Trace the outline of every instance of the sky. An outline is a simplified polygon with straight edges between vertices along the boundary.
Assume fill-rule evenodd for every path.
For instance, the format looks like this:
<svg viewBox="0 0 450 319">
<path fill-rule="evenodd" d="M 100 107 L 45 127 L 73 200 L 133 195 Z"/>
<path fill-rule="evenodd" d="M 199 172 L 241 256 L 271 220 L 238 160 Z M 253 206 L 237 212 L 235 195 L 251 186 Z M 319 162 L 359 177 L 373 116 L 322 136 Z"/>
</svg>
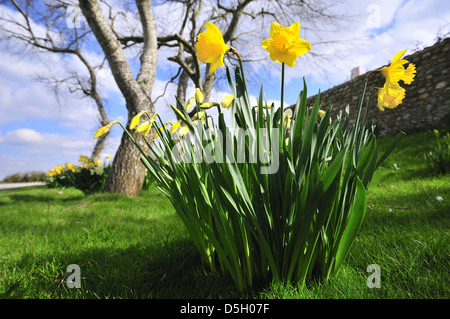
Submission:
<svg viewBox="0 0 450 319">
<path fill-rule="evenodd" d="M 63 57 L 52 54 L 38 54 L 19 41 L 0 41 L 0 181 L 8 175 L 18 172 L 23 173 L 35 170 L 46 172 L 58 164 L 76 163 L 81 154 L 90 155 L 95 144 L 93 137 L 99 126 L 98 113 L 94 102 L 78 92 L 72 93 L 62 87 L 58 97 L 51 88 L 36 78 L 43 77 L 50 78 L 66 72 L 83 70 L 83 66 L 73 57 Z M 322 56 L 321 60 L 315 60 L 313 54 L 299 57 L 295 66 L 286 68 L 285 104 L 294 104 L 303 86 L 303 77 L 308 85 L 308 95 L 313 95 L 349 80 L 351 70 L 358 66 L 367 71 L 375 69 L 388 63 L 395 53 L 406 49 L 408 54 L 434 44 L 438 36 L 450 36 L 450 2 L 446 0 L 343 0 L 333 9 L 336 13 L 352 16 L 351 22 L 344 21 L 341 27 L 331 31 L 325 26 L 313 32 L 307 23 L 302 23 L 300 37 L 314 43 L 311 52 Z M 256 99 L 262 84 L 266 101 L 280 103 L 281 64 L 271 62 L 264 64 L 249 64 L 246 73 L 254 75 L 249 91 L 256 105 Z M 107 67 L 97 73 L 102 95 L 110 121 L 118 120 L 125 124 L 127 114 L 123 98 Z M 166 59 L 172 52 L 161 50 L 158 57 L 158 71 L 152 95 L 153 100 L 164 92 L 166 81 L 175 73 L 174 68 Z M 167 105 L 175 102 L 176 85 L 168 85 L 164 95 L 156 102 L 156 110 L 165 121 L 174 121 L 175 117 Z M 174 15 L 179 7 L 159 5 L 154 8 L 158 31 L 170 29 L 166 20 L 157 17 L 167 17 L 167 11 Z M 114 126 L 101 157 L 114 156 L 122 133 L 120 126 Z M 267 54 L 258 43 L 269 37 L 270 23 L 268 19 L 266 30 L 262 30 L 250 40 L 256 43 L 254 54 L 259 57 Z M 218 102 L 230 92 L 223 84 L 214 88 L 211 99 Z M 130 50 L 125 52 L 135 73 L 138 69 L 138 51 Z M 18 13 L 9 7 L 0 4 L 0 16 L 19 19 Z M 86 52 L 90 60 L 100 63 L 104 59 L 101 51 L 93 49 Z M 37 33 L 46 31 L 37 21 L 32 21 Z M 135 24 L 124 21 L 118 28 L 129 29 Z M 0 40 L 6 36 L 0 21 Z M 190 85 L 187 95 L 193 96 L 195 88 Z M 260 5 L 265 1 L 256 1 L 254 5 Z"/>
</svg>

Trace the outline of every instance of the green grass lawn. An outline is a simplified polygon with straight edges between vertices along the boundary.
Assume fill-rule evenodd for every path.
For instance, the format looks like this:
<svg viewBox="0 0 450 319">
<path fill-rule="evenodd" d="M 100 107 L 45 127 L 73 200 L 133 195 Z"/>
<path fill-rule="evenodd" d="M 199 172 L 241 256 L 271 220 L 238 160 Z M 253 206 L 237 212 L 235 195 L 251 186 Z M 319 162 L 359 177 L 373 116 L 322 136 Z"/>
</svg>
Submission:
<svg viewBox="0 0 450 319">
<path fill-rule="evenodd" d="M 276 283 L 256 285 L 252 291 L 242 294 L 237 291 L 231 278 L 220 273 L 210 273 L 202 268 L 199 255 L 190 240 L 186 230 L 169 202 L 155 187 L 134 198 L 108 194 L 84 195 L 76 189 L 51 189 L 36 187 L 0 191 L 0 298 L 278 298 L 449 298 L 450 278 L 449 274 L 450 176 L 435 176 L 428 174 L 422 155 L 434 141 L 433 133 L 408 134 L 397 149 L 376 173 L 368 191 L 368 209 L 365 220 L 348 257 L 338 274 L 325 283 L 309 282 L 304 288 Z M 81 289 L 69 289 L 66 284 L 69 264 L 78 264 L 81 270 Z M 381 272 L 381 288 L 368 288 L 366 282 L 369 275 L 366 268 L 372 264 L 379 265 Z M 379 139 L 380 148 L 386 148 L 391 138 Z"/>
</svg>

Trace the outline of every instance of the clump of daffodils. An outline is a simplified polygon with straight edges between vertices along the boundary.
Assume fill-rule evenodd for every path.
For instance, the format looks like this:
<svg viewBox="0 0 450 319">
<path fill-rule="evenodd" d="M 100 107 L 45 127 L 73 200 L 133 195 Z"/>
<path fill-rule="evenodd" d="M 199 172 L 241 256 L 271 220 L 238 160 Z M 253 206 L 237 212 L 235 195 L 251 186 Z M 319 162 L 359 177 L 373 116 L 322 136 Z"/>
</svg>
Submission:
<svg viewBox="0 0 450 319">
<path fill-rule="evenodd" d="M 77 166 L 71 163 L 56 166 L 48 172 L 48 178 L 46 182 L 47 186 L 52 188 L 57 187 L 72 187 L 77 188 L 86 193 L 91 193 L 100 190 L 106 178 L 109 169 L 109 165 L 102 164 L 101 160 L 94 161 L 85 155 L 80 155 Z M 108 155 L 106 159 L 111 158 Z"/>
<path fill-rule="evenodd" d="M 234 80 L 228 66 L 226 72 L 232 94 L 225 96 L 221 102 L 206 101 L 200 87 L 184 106 L 180 101 L 171 106 L 177 117 L 177 121 L 164 123 L 157 113 L 139 112 L 132 120 L 129 129 L 141 134 L 155 157 L 145 153 L 128 130 L 119 123 L 141 152 L 141 161 L 157 183 L 159 188 L 170 200 L 187 229 L 203 263 L 213 271 L 219 266 L 231 275 L 238 289 L 242 291 L 252 286 L 256 279 L 305 284 L 308 277 L 316 276 L 322 280 L 327 280 L 337 272 L 348 254 L 364 218 L 367 205 L 366 193 L 375 171 L 400 141 L 403 134 L 398 135 L 384 153 L 379 153 L 374 127 L 369 128 L 361 111 L 368 80 L 364 84 L 363 93 L 357 108 L 356 122 L 349 126 L 349 112 L 341 113 L 331 121 L 331 109 L 321 110 L 320 94 L 311 108 L 307 107 L 307 87 L 305 82 L 294 108 L 285 110 L 274 104 L 268 105 L 264 102 L 262 89 L 255 107 L 250 102 L 242 61 L 236 49 L 226 44 L 220 30 L 213 23 L 207 23 L 205 32 L 198 35 L 197 56 L 200 61 L 210 64 L 210 73 L 224 65 L 224 57 L 229 51 L 237 56 L 240 65 L 234 69 Z M 270 38 L 260 42 L 273 61 L 282 64 L 281 97 L 279 105 L 283 106 L 285 65 L 295 67 L 297 58 L 311 51 L 311 44 L 300 37 L 300 22 L 285 27 L 275 22 L 270 27 Z M 415 66 L 402 59 L 403 51 L 395 55 L 391 65 L 379 70 L 387 81 L 378 93 L 379 109 L 397 107 L 402 101 L 406 93 L 399 83 L 410 84 L 415 76 Z M 200 140 L 203 155 L 212 150 L 216 158 L 206 156 L 197 162 L 194 147 L 179 138 L 191 133 L 192 140 Z M 212 133 L 222 133 L 225 142 L 219 139 L 207 144 L 201 137 Z M 179 161 L 170 150 L 181 144 L 187 161 Z M 240 155 L 250 155 L 257 148 L 261 157 L 255 156 L 252 160 L 238 161 Z M 212 108 L 217 108 L 220 116 L 217 122 L 207 113 Z M 99 129 L 95 137 L 106 134 L 115 122 Z M 152 130 L 154 139 L 159 137 L 159 141 L 151 146 L 145 139 Z M 232 130 L 228 130 L 223 110 L 230 112 Z M 268 163 L 274 165 L 270 171 L 264 169 Z M 249 132 L 248 136 L 237 136 L 242 131 Z M 240 153 L 228 152 L 227 146 Z"/>
</svg>

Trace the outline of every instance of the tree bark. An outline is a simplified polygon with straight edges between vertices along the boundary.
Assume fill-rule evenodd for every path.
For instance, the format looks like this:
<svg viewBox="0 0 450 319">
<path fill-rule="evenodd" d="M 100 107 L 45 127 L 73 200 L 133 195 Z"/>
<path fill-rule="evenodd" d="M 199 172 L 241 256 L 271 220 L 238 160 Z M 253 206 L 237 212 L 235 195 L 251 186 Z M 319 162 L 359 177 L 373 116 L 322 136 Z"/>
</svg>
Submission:
<svg viewBox="0 0 450 319">
<path fill-rule="evenodd" d="M 209 73 L 209 71 L 211 64 L 207 64 L 205 72 L 205 77 L 202 83 L 203 90 L 205 101 L 210 101 L 210 98 L 216 76 L 216 74 L 215 72 L 211 73 Z"/>
<path fill-rule="evenodd" d="M 150 0 L 136 0 L 144 32 L 144 48 L 141 58 L 141 67 L 137 81 L 133 76 L 130 66 L 118 41 L 103 15 L 101 8 L 96 0 L 79 0 L 80 7 L 87 21 L 103 51 L 108 61 L 114 78 L 125 99 L 128 116 L 126 127 L 130 125 L 132 118 L 142 110 L 146 110 L 154 114 L 154 108 L 149 99 L 156 73 L 157 46 L 156 39 L 156 28 Z M 111 169 L 104 188 L 105 192 L 117 193 L 130 196 L 135 196 L 139 195 L 145 175 L 145 168 L 140 161 L 140 153 L 129 137 L 124 133 L 119 147 L 112 163 Z M 142 138 L 132 130 L 130 133 L 144 151 L 149 152 L 148 148 Z"/>
</svg>

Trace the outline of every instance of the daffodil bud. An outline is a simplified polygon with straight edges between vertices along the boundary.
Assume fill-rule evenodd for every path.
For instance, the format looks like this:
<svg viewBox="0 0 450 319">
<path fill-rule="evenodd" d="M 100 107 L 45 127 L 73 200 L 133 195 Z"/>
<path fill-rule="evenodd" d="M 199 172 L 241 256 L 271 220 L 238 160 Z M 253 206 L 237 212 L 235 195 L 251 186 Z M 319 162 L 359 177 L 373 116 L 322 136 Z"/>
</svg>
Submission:
<svg viewBox="0 0 450 319">
<path fill-rule="evenodd" d="M 202 119 L 206 114 L 207 113 L 202 111 L 200 112 L 199 112 L 195 114 L 194 115 L 192 118 L 193 121 L 198 119 Z"/>
<path fill-rule="evenodd" d="M 181 137 L 189 133 L 190 131 L 188 126 L 185 126 L 181 127 L 178 133 L 179 136 Z"/>
<path fill-rule="evenodd" d="M 185 120 L 185 117 L 181 111 L 171 104 L 170 105 L 173 110 L 181 119 Z"/>
<path fill-rule="evenodd" d="M 121 123 L 118 121 L 113 121 L 105 126 L 101 127 L 97 132 L 94 137 L 94 139 L 95 139 L 104 135 L 107 134 L 112 126 L 118 123 Z"/>
<path fill-rule="evenodd" d="M 148 113 L 148 111 L 144 111 L 146 110 L 140 112 L 135 116 L 134 116 L 130 124 L 130 130 L 131 130 L 136 127 L 140 120 L 141 116 L 145 113 L 149 114 Z"/>
<path fill-rule="evenodd" d="M 195 100 L 200 104 L 202 104 L 204 99 L 204 95 L 202 91 L 198 88 L 197 87 L 195 94 Z"/>
<path fill-rule="evenodd" d="M 167 122 L 163 125 L 165 126 L 160 127 L 159 131 L 160 131 L 160 133 L 162 133 L 167 125 L 172 124 L 171 122 Z M 154 134 L 153 139 L 156 139 L 159 135 L 159 133 L 158 131 Z"/>
<path fill-rule="evenodd" d="M 190 110 L 194 104 L 195 99 L 193 98 L 195 97 L 191 97 L 188 101 L 185 108 L 187 112 L 188 110 L 189 112 L 189 108 Z"/>
<path fill-rule="evenodd" d="M 201 110 L 202 109 L 208 109 L 215 105 L 216 103 L 211 102 L 207 102 L 200 105 Z"/>
<path fill-rule="evenodd" d="M 169 132 L 171 134 L 178 130 L 179 129 L 181 124 L 181 120 L 178 121 L 172 125 L 172 126 Z"/>
<path fill-rule="evenodd" d="M 222 108 L 230 109 L 228 108 L 230 108 L 235 97 L 232 95 L 226 95 L 222 100 L 220 104 Z"/>
</svg>

